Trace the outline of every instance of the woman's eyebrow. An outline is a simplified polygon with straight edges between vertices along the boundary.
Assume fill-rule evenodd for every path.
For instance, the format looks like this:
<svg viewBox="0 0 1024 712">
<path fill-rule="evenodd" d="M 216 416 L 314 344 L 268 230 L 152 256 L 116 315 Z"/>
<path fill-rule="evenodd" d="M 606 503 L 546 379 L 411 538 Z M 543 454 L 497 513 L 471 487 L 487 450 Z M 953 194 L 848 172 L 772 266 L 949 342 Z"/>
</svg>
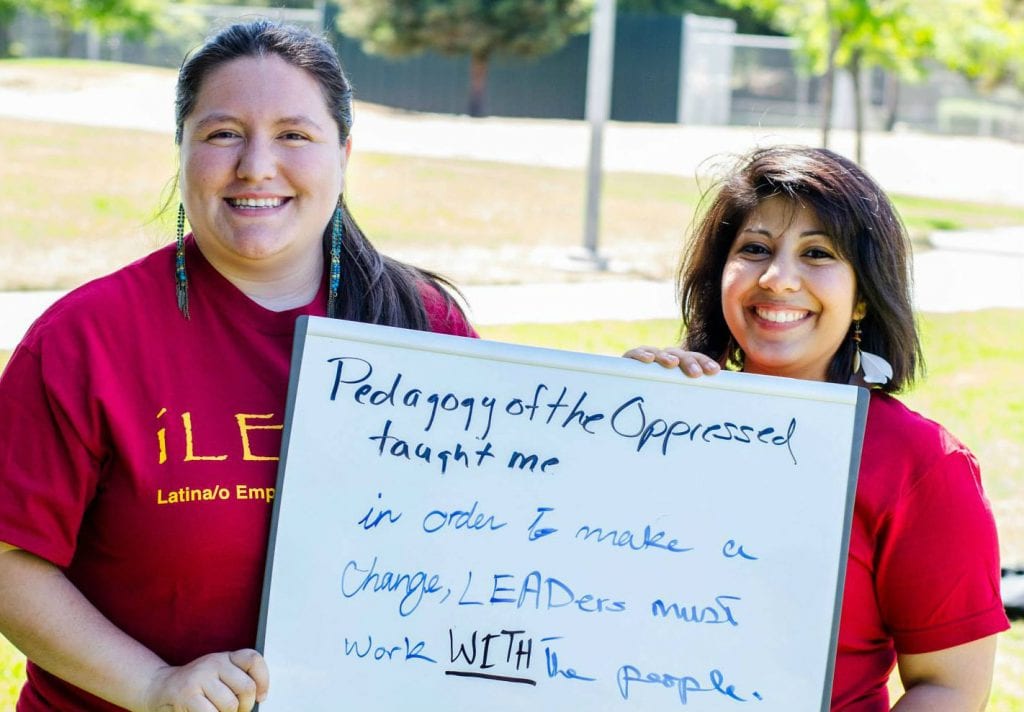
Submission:
<svg viewBox="0 0 1024 712">
<path fill-rule="evenodd" d="M 231 122 L 237 122 L 236 117 L 225 113 L 216 113 L 207 116 L 196 122 L 196 130 L 201 130 L 212 124 Z"/>
<path fill-rule="evenodd" d="M 212 124 L 225 123 L 240 123 L 240 121 L 236 116 L 225 113 L 215 113 L 204 117 L 196 122 L 196 129 L 201 130 Z M 308 126 L 321 130 L 321 125 L 306 115 L 295 115 L 280 118 L 274 122 L 275 126 L 288 125 L 295 126 L 293 125 Z"/>
<path fill-rule="evenodd" d="M 740 232 L 747 232 L 765 236 L 771 239 L 776 239 L 776 235 L 767 228 L 759 227 L 747 227 Z M 821 228 L 814 228 L 800 233 L 799 237 L 804 238 L 814 236 L 822 236 L 831 239 L 831 237 L 827 231 Z"/>
<path fill-rule="evenodd" d="M 293 116 L 283 117 L 275 121 L 275 125 L 292 125 L 309 126 L 319 130 L 323 130 L 322 126 L 311 118 L 305 115 L 295 115 Z"/>
</svg>

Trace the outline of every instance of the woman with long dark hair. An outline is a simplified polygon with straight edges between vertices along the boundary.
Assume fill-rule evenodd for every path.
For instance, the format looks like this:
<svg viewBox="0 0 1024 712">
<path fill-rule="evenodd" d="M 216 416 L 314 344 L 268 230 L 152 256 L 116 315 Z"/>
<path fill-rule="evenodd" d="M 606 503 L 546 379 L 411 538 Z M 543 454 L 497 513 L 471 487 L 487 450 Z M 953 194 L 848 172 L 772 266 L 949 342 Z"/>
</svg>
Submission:
<svg viewBox="0 0 1024 712">
<path fill-rule="evenodd" d="M 175 138 L 180 150 L 178 241 L 127 267 L 75 290 L 39 318 L 14 353 L 0 381 L 0 629 L 30 660 L 18 710 L 249 710 L 267 694 L 269 672 L 254 647 L 296 317 L 325 316 L 468 336 L 475 335 L 439 277 L 381 256 L 363 234 L 343 201 L 352 119 L 352 92 L 333 49 L 321 38 L 296 27 L 258 21 L 226 28 L 185 60 L 178 77 Z"/>
</svg>

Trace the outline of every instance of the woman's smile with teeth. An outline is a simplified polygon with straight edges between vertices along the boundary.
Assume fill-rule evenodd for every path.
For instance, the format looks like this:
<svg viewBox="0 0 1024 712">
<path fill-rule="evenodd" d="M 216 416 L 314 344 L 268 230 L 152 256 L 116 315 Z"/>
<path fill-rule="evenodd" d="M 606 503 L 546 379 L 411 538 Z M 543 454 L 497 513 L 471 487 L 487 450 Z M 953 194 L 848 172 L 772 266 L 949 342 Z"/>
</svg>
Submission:
<svg viewBox="0 0 1024 712">
<path fill-rule="evenodd" d="M 234 207 L 251 208 L 271 208 L 280 206 L 285 201 L 280 196 L 273 198 L 229 198 L 227 202 Z"/>
<path fill-rule="evenodd" d="M 768 309 L 755 307 L 754 312 L 759 318 L 776 323 L 785 323 L 798 321 L 806 317 L 808 312 L 804 310 L 790 310 Z"/>
</svg>

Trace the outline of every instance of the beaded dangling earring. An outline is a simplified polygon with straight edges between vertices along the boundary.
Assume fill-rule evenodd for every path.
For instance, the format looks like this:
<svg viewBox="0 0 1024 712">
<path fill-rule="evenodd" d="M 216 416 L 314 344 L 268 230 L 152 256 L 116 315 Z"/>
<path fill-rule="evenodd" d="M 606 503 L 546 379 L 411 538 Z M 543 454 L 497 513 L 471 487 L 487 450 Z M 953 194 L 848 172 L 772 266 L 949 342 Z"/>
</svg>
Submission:
<svg viewBox="0 0 1024 712">
<path fill-rule="evenodd" d="M 340 282 L 340 256 L 344 233 L 342 203 L 340 196 L 333 216 L 330 254 L 329 287 L 327 315 L 332 318 L 337 317 L 338 299 L 338 294 Z"/>
<path fill-rule="evenodd" d="M 188 300 L 188 281 L 185 266 L 184 233 L 185 213 L 183 205 L 179 203 L 177 222 L 176 241 L 175 276 L 178 308 L 186 319 L 190 319 Z"/>
<path fill-rule="evenodd" d="M 862 354 L 860 347 L 862 336 L 860 319 L 853 320 L 853 329 L 852 340 L 854 344 L 854 352 L 852 364 L 852 373 L 857 374 L 860 370 L 861 366 Z"/>
</svg>

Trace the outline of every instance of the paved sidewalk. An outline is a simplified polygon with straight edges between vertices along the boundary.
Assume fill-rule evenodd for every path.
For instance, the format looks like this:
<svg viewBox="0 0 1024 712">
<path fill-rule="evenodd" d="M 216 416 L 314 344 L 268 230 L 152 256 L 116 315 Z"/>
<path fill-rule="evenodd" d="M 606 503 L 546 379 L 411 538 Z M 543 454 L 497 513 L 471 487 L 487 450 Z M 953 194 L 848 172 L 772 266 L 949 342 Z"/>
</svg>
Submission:
<svg viewBox="0 0 1024 712">
<path fill-rule="evenodd" d="M 964 231 L 937 233 L 930 238 L 934 249 L 921 252 L 915 259 L 914 307 L 921 312 L 958 312 L 1000 307 L 1024 309 L 1024 227 L 981 231 Z M 622 279 L 560 284 L 494 285 L 467 285 L 463 287 L 474 321 L 481 324 L 530 322 L 539 323 L 562 323 L 574 321 L 678 318 L 674 283 Z"/>
<path fill-rule="evenodd" d="M 63 292 L 51 291 L 30 291 L 28 292 L 0 292 L 0 350 L 12 350 L 19 341 L 33 321 L 51 304 L 64 293 Z"/>
<path fill-rule="evenodd" d="M 481 325 L 511 323 L 558 323 L 605 320 L 676 319 L 678 315 L 673 284 L 668 281 L 651 281 L 624 279 L 603 279 L 594 281 L 550 284 L 496 285 L 465 285 L 462 289 L 468 303 L 471 321 Z M 940 234 L 934 237 L 935 249 L 919 254 L 915 261 L 915 307 L 922 312 L 957 312 L 999 307 L 1024 309 L 1024 231 L 1023 227 L 985 232 L 964 232 Z M 9 350 L 16 344 L 33 320 L 63 292 L 0 292 L 0 349 Z"/>
<path fill-rule="evenodd" d="M 934 233 L 930 240 L 935 249 L 917 255 L 914 262 L 915 276 L 915 302 L 919 310 L 941 312 L 971 311 L 991 307 L 1024 308 L 1024 227 L 981 231 L 966 231 Z"/>
</svg>

